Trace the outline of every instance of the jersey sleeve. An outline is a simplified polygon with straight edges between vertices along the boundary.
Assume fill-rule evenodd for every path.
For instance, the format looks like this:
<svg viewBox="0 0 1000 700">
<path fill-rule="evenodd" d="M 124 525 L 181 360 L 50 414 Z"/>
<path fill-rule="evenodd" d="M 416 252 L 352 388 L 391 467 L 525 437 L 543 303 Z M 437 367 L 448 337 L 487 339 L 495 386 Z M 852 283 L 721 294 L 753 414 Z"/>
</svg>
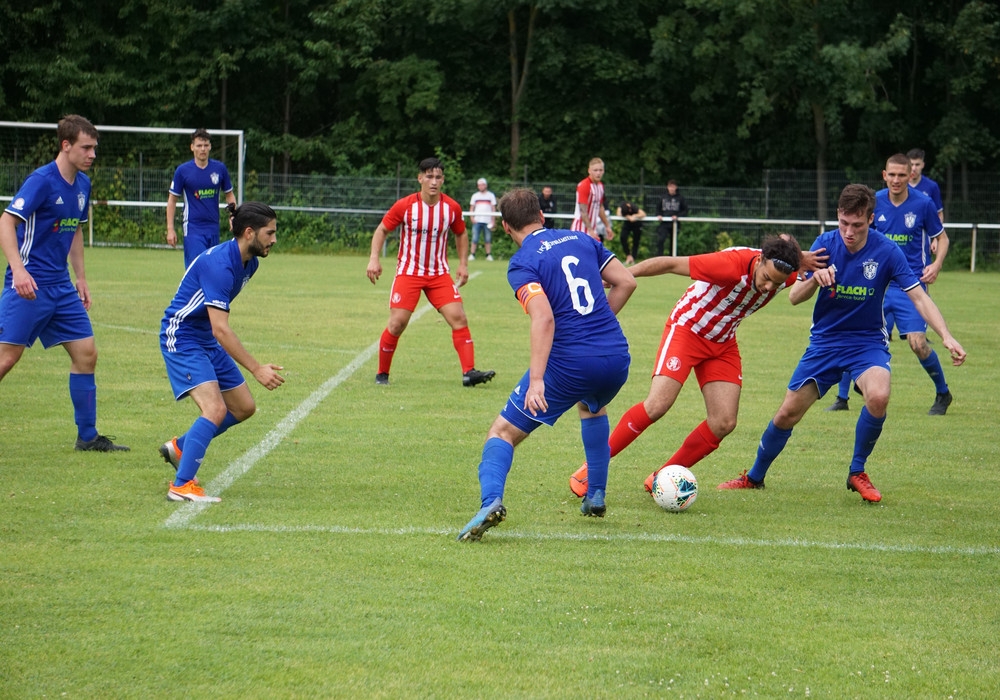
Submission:
<svg viewBox="0 0 1000 700">
<path fill-rule="evenodd" d="M 235 283 L 231 270 L 226 267 L 219 267 L 212 265 L 210 260 L 204 260 L 200 277 L 201 286 L 204 294 L 204 304 L 228 312 L 232 301 L 230 295 Z"/>
<path fill-rule="evenodd" d="M 756 251 L 732 249 L 689 257 L 690 277 L 694 280 L 702 281 L 714 284 L 737 283 L 746 271 L 752 258 L 756 255 Z"/>
<path fill-rule="evenodd" d="M 466 233 L 466 224 L 461 207 L 457 201 L 442 194 L 442 203 L 447 203 L 452 211 L 451 222 L 449 228 L 456 235 L 461 235 Z"/>
<path fill-rule="evenodd" d="M 933 239 L 937 237 L 945 231 L 944 226 L 938 214 L 938 209 L 934 202 L 930 197 L 925 197 L 926 201 L 924 207 L 925 211 L 923 215 L 928 236 Z"/>
<path fill-rule="evenodd" d="M 892 278 L 904 292 L 906 292 L 920 285 L 920 280 L 913 272 L 900 246 L 892 245 L 888 259 Z"/>
<path fill-rule="evenodd" d="M 405 213 L 408 208 L 407 204 L 409 197 L 396 201 L 390 208 L 383 218 L 381 223 L 387 231 L 393 231 L 402 223 Z"/>
<path fill-rule="evenodd" d="M 45 178 L 36 173 L 32 173 L 24 182 L 5 210 L 5 211 L 26 222 L 35 211 L 43 205 L 50 189 L 49 185 Z"/>
<path fill-rule="evenodd" d="M 183 168 L 179 166 L 174 172 L 168 191 L 172 195 L 181 198 L 184 186 Z"/>
<path fill-rule="evenodd" d="M 589 204 L 590 194 L 590 182 L 588 178 L 579 183 L 576 189 L 576 199 L 579 204 L 584 207 Z"/>
<path fill-rule="evenodd" d="M 534 298 L 538 296 L 545 296 L 545 292 L 540 283 L 536 282 L 529 282 L 516 290 L 515 295 L 525 312 L 528 313 L 527 305 Z"/>
<path fill-rule="evenodd" d="M 229 193 L 233 191 L 233 186 L 229 172 L 226 166 L 220 163 L 221 167 L 221 184 L 223 193 Z"/>
</svg>

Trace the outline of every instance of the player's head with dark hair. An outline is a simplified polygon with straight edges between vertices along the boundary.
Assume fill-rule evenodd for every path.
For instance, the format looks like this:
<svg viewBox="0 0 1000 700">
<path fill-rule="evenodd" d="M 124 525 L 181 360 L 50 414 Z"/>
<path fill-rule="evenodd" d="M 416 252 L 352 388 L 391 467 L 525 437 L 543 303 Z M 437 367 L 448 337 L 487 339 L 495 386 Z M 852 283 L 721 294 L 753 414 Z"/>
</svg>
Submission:
<svg viewBox="0 0 1000 700">
<path fill-rule="evenodd" d="M 800 267 L 801 261 L 801 250 L 797 241 L 788 234 L 766 236 L 762 245 L 762 257 L 772 262 L 776 270 L 785 275 L 789 275 Z"/>
<path fill-rule="evenodd" d="M 99 136 L 97 129 L 89 120 L 79 115 L 74 114 L 70 114 L 65 116 L 58 122 L 57 129 L 57 139 L 60 146 L 64 141 L 68 141 L 71 145 L 75 143 L 81 134 L 89 136 L 97 140 Z"/>
<path fill-rule="evenodd" d="M 506 192 L 500 199 L 497 206 L 501 214 L 502 220 L 511 230 L 520 230 L 528 226 L 543 224 L 543 216 L 539 207 L 538 195 L 532 190 L 527 188 L 515 188 Z"/>
<path fill-rule="evenodd" d="M 886 162 L 886 170 L 890 164 L 894 165 L 905 166 L 908 172 L 911 166 L 910 159 L 906 154 L 900 153 L 896 153 L 889 157 Z"/>
<path fill-rule="evenodd" d="M 269 206 L 260 202 L 248 201 L 236 207 L 235 203 L 228 203 L 226 207 L 229 213 L 231 226 L 234 237 L 238 237 L 249 228 L 256 232 L 273 220 L 276 220 L 276 215 L 273 209 Z"/>
<path fill-rule="evenodd" d="M 433 157 L 428 157 L 420 161 L 418 165 L 418 171 L 421 173 L 425 173 L 437 169 L 441 169 L 443 172 L 443 165 L 439 158 Z"/>
<path fill-rule="evenodd" d="M 918 148 L 914 148 L 909 150 L 906 154 L 907 158 L 911 160 L 925 160 L 925 151 Z"/>
<path fill-rule="evenodd" d="M 848 184 L 842 191 L 838 200 L 838 211 L 852 215 L 863 215 L 867 218 L 871 217 L 874 211 L 875 203 L 875 194 L 871 188 L 862 184 Z"/>
<path fill-rule="evenodd" d="M 207 129 L 200 128 L 192 133 L 191 138 L 192 143 L 198 139 L 204 139 L 211 142 L 211 138 Z"/>
</svg>

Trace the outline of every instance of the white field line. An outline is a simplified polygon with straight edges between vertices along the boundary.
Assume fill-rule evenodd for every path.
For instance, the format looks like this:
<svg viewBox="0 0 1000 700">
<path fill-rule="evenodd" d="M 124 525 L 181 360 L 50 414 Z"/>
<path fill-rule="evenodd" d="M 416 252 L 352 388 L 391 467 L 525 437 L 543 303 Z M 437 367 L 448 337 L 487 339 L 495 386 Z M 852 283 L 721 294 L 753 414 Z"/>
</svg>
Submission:
<svg viewBox="0 0 1000 700">
<path fill-rule="evenodd" d="M 205 487 L 206 493 L 218 496 L 269 453 L 337 387 L 368 361 L 378 350 L 378 340 L 356 356 L 336 375 L 327 380 L 298 406 L 283 419 L 260 442 L 234 461 Z M 165 521 L 165 528 L 184 528 L 211 503 L 184 503 Z M 425 304 L 411 316 L 411 322 L 416 321 L 434 307 L 429 304 Z M 481 273 L 477 272 L 470 275 L 470 280 Z"/>
<path fill-rule="evenodd" d="M 962 547 L 850 542 L 825 542 L 788 538 L 771 540 L 736 537 L 691 536 L 666 533 L 605 534 L 552 532 L 553 533 L 502 530 L 489 532 L 489 538 L 549 541 L 579 541 L 640 542 L 771 548 L 800 548 L 891 553 L 978 556 L 1000 556 L 1000 547 Z M 405 528 L 364 528 L 340 526 L 293 526 L 238 524 L 234 525 L 191 525 L 190 529 L 208 532 L 229 533 L 244 532 L 267 533 L 315 533 L 386 536 L 444 536 L 457 537 L 458 527 L 451 529 L 409 527 Z"/>
</svg>

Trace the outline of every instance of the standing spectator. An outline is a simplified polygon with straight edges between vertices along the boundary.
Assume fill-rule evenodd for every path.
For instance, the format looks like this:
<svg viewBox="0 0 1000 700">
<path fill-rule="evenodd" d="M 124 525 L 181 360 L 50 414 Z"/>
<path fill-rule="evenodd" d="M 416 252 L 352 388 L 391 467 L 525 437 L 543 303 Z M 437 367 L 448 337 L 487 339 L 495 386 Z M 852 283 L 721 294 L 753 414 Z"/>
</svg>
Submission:
<svg viewBox="0 0 1000 700">
<path fill-rule="evenodd" d="M 925 153 L 922 149 L 914 148 L 907 152 L 907 157 L 910 161 L 911 171 L 909 184 L 914 188 L 930 197 L 936 206 L 939 217 L 942 223 L 944 222 L 943 203 L 939 186 L 937 182 L 922 174 L 925 167 Z"/>
<path fill-rule="evenodd" d="M 646 215 L 645 211 L 636 203 L 626 199 L 616 210 L 616 215 L 625 218 L 622 228 L 621 242 L 623 251 L 626 255 L 625 264 L 630 265 L 634 264 L 638 254 L 642 230 L 642 221 Z"/>
<path fill-rule="evenodd" d="M 474 368 L 474 346 L 458 288 L 468 281 L 468 244 L 461 207 L 455 200 L 441 192 L 444 180 L 443 166 L 439 159 L 432 157 L 420 161 L 417 179 L 421 190 L 398 200 L 389 210 L 374 232 L 366 274 L 374 286 L 382 273 L 380 257 L 382 247 L 389 233 L 402 225 L 397 264 L 390 295 L 390 313 L 388 323 L 379 341 L 379 362 L 375 382 L 379 385 L 388 385 L 390 368 L 399 338 L 406 328 L 423 292 L 452 329 L 452 340 L 460 361 L 463 386 L 471 387 L 491 380 L 495 375 L 494 371 L 479 371 Z M 451 277 L 447 260 L 448 230 L 455 234 L 458 258 L 457 285 Z"/>
<path fill-rule="evenodd" d="M 482 235 L 487 256 L 487 261 L 494 261 L 491 254 L 492 234 L 495 224 L 495 218 L 493 214 L 496 210 L 497 201 L 495 195 L 487 189 L 488 183 L 485 178 L 480 178 L 477 182 L 477 191 L 472 196 L 470 202 L 471 217 L 473 224 L 469 260 L 475 260 L 475 254 L 480 237 Z"/>
<path fill-rule="evenodd" d="M 604 224 L 607 240 L 612 240 L 614 234 L 605 207 L 605 193 L 602 181 L 605 171 L 605 166 L 603 160 L 599 158 L 592 158 L 588 165 L 588 177 L 582 180 L 577 186 L 574 219 L 571 226 L 572 230 L 583 232 L 598 240 L 604 240 L 599 236 L 598 221 Z"/>
<path fill-rule="evenodd" d="M 610 457 L 618 455 L 672 407 L 691 372 L 695 372 L 708 415 L 684 440 L 681 446 L 664 464 L 691 467 L 718 448 L 722 440 L 735 429 L 742 386 L 742 362 L 736 335 L 740 323 L 775 298 L 780 291 L 794 283 L 798 271 L 814 270 L 823 264 L 822 251 L 802 252 L 793 237 L 784 235 L 765 238 L 761 249 L 742 247 L 688 257 L 653 257 L 629 269 L 635 278 L 675 273 L 694 280 L 669 315 L 656 356 L 650 388 L 646 399 L 634 405 L 623 414 L 609 438 Z M 570 477 L 570 488 L 577 497 L 586 494 L 588 465 L 584 465 Z M 645 480 L 645 489 L 651 493 L 655 472 Z"/>
<path fill-rule="evenodd" d="M 912 271 L 901 248 L 889 238 L 871 231 L 876 197 L 869 187 L 852 183 L 844 188 L 838 202 L 838 229 L 821 234 L 812 245 L 814 251 L 824 247 L 829 256 L 828 266 L 795 283 L 789 293 L 790 301 L 796 305 L 816 296 L 808 347 L 790 379 L 785 398 L 760 439 L 755 462 L 749 471 L 720 485 L 720 489 L 762 489 L 768 469 L 787 444 L 793 429 L 812 405 L 837 383 L 843 371 L 849 371 L 866 401 L 856 425 L 853 455 L 846 483 L 848 490 L 858 492 L 865 502 L 878 502 L 882 498 L 866 472 L 866 463 L 881 434 L 886 417 L 891 385 L 890 352 L 884 329 L 883 302 L 891 281 L 912 301 L 917 313 L 933 327 L 950 353 L 954 365 L 963 364 L 967 354 L 950 332 L 941 314 Z M 901 181 L 908 181 L 908 161 Z"/>
<path fill-rule="evenodd" d="M 680 225 L 677 219 L 688 216 L 689 211 L 686 199 L 679 193 L 677 182 L 671 179 L 667 184 L 667 193 L 658 202 L 656 211 L 657 219 L 660 223 L 657 228 L 656 255 L 663 256 L 665 241 L 672 235 L 675 221 L 679 231 Z"/>
<path fill-rule="evenodd" d="M 97 354 L 92 326 L 88 314 L 92 301 L 85 274 L 82 223 L 88 221 L 91 182 L 86 174 L 96 157 L 98 131 L 90 121 L 79 115 L 66 115 L 57 124 L 58 151 L 54 161 L 35 170 L 24 182 L 0 217 L 0 246 L 8 262 L 0 305 L 0 381 L 22 357 L 24 350 L 40 338 L 45 349 L 61 344 L 70 357 L 69 392 L 78 431 L 74 449 L 84 451 L 128 451 L 128 447 L 114 444 L 113 438 L 98 434 L 96 427 L 97 409 L 95 374 Z M 67 265 L 67 257 L 77 280 L 74 286 Z"/>
<path fill-rule="evenodd" d="M 458 540 L 479 540 L 485 531 L 506 519 L 503 497 L 506 479 L 512 465 L 515 447 L 542 424 L 553 425 L 562 414 L 576 406 L 581 419 L 581 435 L 587 460 L 591 465 L 590 480 L 580 509 L 585 516 L 604 517 L 606 510 L 605 496 L 609 459 L 607 406 L 627 380 L 630 361 L 627 341 L 616 316 L 636 287 L 635 280 L 607 248 L 579 232 L 545 229 L 534 191 L 517 188 L 503 195 L 499 204 L 504 230 L 519 247 L 509 262 L 508 280 L 520 304 L 530 318 L 530 366 L 509 396 L 508 401 L 488 431 L 478 470 L 482 507 L 459 533 Z"/>
<path fill-rule="evenodd" d="M 209 132 L 204 129 L 198 129 L 192 134 L 190 148 L 194 155 L 193 159 L 177 167 L 170 185 L 167 202 L 167 244 L 176 247 L 175 215 L 178 196 L 183 198 L 184 207 L 182 220 L 184 263 L 186 269 L 199 254 L 220 243 L 220 193 L 224 193 L 227 204 L 236 204 L 233 188 L 227 168 L 222 162 L 210 158 L 211 144 Z"/>
<path fill-rule="evenodd" d="M 557 213 L 557 201 L 551 186 L 543 186 L 541 195 L 539 197 L 539 206 L 545 217 L 544 222 L 545 228 L 556 228 L 555 219 L 548 215 Z"/>
<path fill-rule="evenodd" d="M 199 256 L 186 271 L 172 301 L 165 311 L 160 334 L 161 351 L 176 401 L 191 396 L 201 413 L 184 435 L 172 439 L 160 447 L 160 453 L 176 470 L 175 478 L 167 493 L 167 500 L 175 501 L 220 502 L 220 497 L 207 495 L 195 479 L 211 441 L 231 427 L 255 414 L 255 403 L 237 363 L 247 369 L 259 383 L 272 391 L 284 382 L 278 365 L 258 362 L 246 349 L 229 324 L 231 304 L 260 266 L 258 258 L 267 257 L 276 240 L 276 215 L 269 206 L 256 202 L 245 202 L 241 207 L 232 209 L 233 238 Z"/>
</svg>

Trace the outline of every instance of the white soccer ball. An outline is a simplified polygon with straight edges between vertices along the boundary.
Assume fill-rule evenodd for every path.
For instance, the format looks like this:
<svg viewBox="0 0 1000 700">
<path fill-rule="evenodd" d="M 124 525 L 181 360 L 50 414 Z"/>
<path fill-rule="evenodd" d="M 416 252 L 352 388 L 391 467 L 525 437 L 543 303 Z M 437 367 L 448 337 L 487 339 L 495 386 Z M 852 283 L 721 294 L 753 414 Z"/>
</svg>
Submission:
<svg viewBox="0 0 1000 700">
<path fill-rule="evenodd" d="M 684 466 L 676 465 L 667 465 L 658 471 L 654 479 L 652 489 L 652 496 L 656 503 L 667 511 L 678 512 L 688 509 L 696 500 L 698 491 L 697 479 L 693 473 Z"/>
</svg>

